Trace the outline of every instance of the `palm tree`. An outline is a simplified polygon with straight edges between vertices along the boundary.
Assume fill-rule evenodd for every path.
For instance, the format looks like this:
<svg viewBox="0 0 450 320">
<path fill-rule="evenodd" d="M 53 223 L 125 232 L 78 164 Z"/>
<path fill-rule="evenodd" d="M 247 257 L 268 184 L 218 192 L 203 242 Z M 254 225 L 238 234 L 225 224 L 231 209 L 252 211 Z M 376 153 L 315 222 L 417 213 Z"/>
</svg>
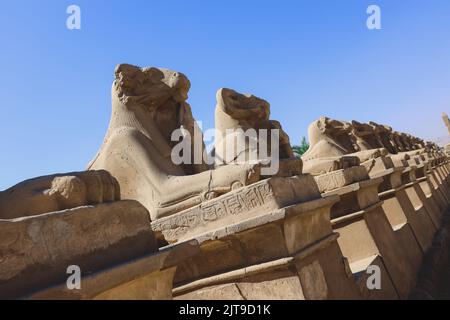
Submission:
<svg viewBox="0 0 450 320">
<path fill-rule="evenodd" d="M 299 146 L 295 145 L 292 147 L 294 154 L 297 158 L 299 158 L 307 151 L 309 147 L 309 143 L 307 141 L 305 137 L 303 137 Z"/>
</svg>

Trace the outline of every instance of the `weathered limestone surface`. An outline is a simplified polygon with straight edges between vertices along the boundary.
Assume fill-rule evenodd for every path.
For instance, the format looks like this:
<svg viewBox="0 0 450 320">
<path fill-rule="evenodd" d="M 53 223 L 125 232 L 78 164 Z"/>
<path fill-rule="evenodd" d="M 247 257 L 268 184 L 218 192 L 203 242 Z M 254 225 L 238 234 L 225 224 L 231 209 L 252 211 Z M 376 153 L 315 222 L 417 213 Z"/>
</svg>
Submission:
<svg viewBox="0 0 450 320">
<path fill-rule="evenodd" d="M 270 120 L 270 104 L 263 99 L 228 89 L 218 90 L 215 118 L 219 133 L 213 153 L 218 161 L 210 165 L 196 156 L 205 152 L 201 134 L 187 101 L 190 82 L 182 73 L 160 68 L 142 68 L 123 64 L 116 67 L 112 93 L 112 116 L 104 142 L 89 166 L 90 171 L 52 175 L 28 180 L 0 193 L 0 298 L 53 299 L 220 299 L 405 299 L 413 292 L 424 255 L 431 249 L 436 232 L 448 218 L 450 203 L 450 163 L 446 154 L 435 145 L 382 124 L 339 121 L 322 117 L 309 126 L 310 149 L 299 159 L 294 158 L 289 138 L 278 121 Z M 175 163 L 173 153 L 179 143 L 171 139 L 174 131 L 189 137 L 187 163 Z M 66 286 L 67 268 L 71 265 L 80 266 L 82 273 L 81 289 L 71 290 Z M 376 265 L 381 273 L 381 290 L 369 290 L 367 269 Z M 264 174 L 262 170 L 276 163 L 280 169 L 273 174 Z M 255 133 L 248 142 L 245 131 Z M 235 142 L 230 153 L 229 142 Z M 423 286 L 423 274 L 418 284 Z"/>
<path fill-rule="evenodd" d="M 0 253 L 1 258 L 0 287 L 1 295 L 16 296 L 38 287 L 60 281 L 67 278 L 66 270 L 68 266 L 74 264 L 79 266 L 86 271 L 105 267 L 122 259 L 128 259 L 157 249 L 156 239 L 150 229 L 148 211 L 135 201 L 119 201 L 109 204 L 103 204 L 93 207 L 81 207 L 34 216 L 7 220 L 0 220 Z"/>
<path fill-rule="evenodd" d="M 0 295 L 3 298 L 54 299 L 128 298 L 142 299 L 151 298 L 171 298 L 172 279 L 176 269 L 176 262 L 195 253 L 196 245 L 180 250 L 169 249 L 159 254 L 156 237 L 150 228 L 149 212 L 136 201 L 126 200 L 94 206 L 87 206 L 21 218 L 0 220 Z M 77 265 L 82 273 L 82 290 L 69 290 L 66 285 L 67 269 L 71 265 Z M 125 288 L 117 291 L 115 287 Z"/>
<path fill-rule="evenodd" d="M 334 190 L 338 188 L 346 186 L 356 182 L 369 179 L 366 168 L 363 166 L 356 166 L 334 171 L 330 173 L 316 176 L 314 178 L 318 186 L 321 193 Z"/>
<path fill-rule="evenodd" d="M 216 96 L 217 102 L 215 113 L 215 126 L 218 133 L 215 143 L 215 149 L 216 165 L 221 165 L 231 163 L 246 163 L 256 159 L 270 161 L 272 153 L 276 153 L 276 161 L 289 159 L 292 166 L 296 167 L 296 171 L 290 170 L 290 176 L 302 173 L 302 161 L 295 158 L 290 144 L 289 137 L 283 130 L 280 123 L 277 121 L 269 119 L 270 113 L 270 105 L 267 101 L 249 94 L 241 94 L 231 89 L 223 88 L 218 91 Z M 272 140 L 276 140 L 278 150 L 272 150 Z M 279 137 L 272 137 L 276 129 Z M 229 149 L 231 145 L 232 150 Z"/>
<path fill-rule="evenodd" d="M 316 159 L 312 159 L 308 161 L 303 162 L 303 173 L 309 173 L 313 175 L 319 175 L 328 173 L 343 169 L 344 169 L 360 165 L 360 161 L 358 157 L 352 156 L 342 156 L 338 157 L 325 157 Z"/>
<path fill-rule="evenodd" d="M 120 200 L 120 188 L 117 180 L 104 170 L 97 171 L 76 172 L 39 177 L 22 182 L 4 191 L 0 192 L 0 219 L 11 219 L 67 209 L 88 205 L 93 205 Z"/>
<path fill-rule="evenodd" d="M 446 127 L 447 127 L 449 133 L 450 135 L 450 120 L 447 114 L 446 113 L 442 113 L 442 118 Z"/>
<path fill-rule="evenodd" d="M 100 271 L 91 273 L 83 278 L 82 286 L 80 290 L 69 290 L 65 284 L 48 288 L 25 297 L 28 299 L 78 299 L 113 300 L 167 300 L 172 299 L 172 284 L 177 265 L 180 261 L 198 253 L 198 245 L 196 241 L 192 241 L 161 249 L 162 250 L 144 255 L 138 257 L 119 264 L 112 264 L 107 268 Z"/>
<path fill-rule="evenodd" d="M 378 151 L 373 160 L 362 163 L 368 174 L 374 182 L 378 180 L 377 188 L 361 187 L 361 183 L 352 184 L 350 178 L 346 187 L 341 170 L 316 176 L 316 181 L 320 176 L 319 187 L 324 194 L 339 194 L 341 200 L 332 207 L 331 212 L 333 227 L 340 235 L 338 242 L 344 254 L 348 259 L 353 273 L 357 274 L 380 256 L 383 264 L 381 268 L 392 281 L 392 285 L 400 298 L 407 298 L 414 285 L 423 254 L 430 246 L 442 209 L 430 194 L 427 196 L 419 183 L 424 182 L 428 185 L 427 173 L 429 165 L 435 157 L 428 153 L 423 141 L 406 134 L 395 132 L 389 127 L 373 123 L 363 124 L 353 120 L 351 124 L 322 118 L 310 126 L 310 148 L 303 158 L 305 168 L 313 167 L 315 162 L 337 155 L 355 155 L 358 150 Z M 383 294 L 386 299 L 396 298 L 389 290 Z M 367 290 L 361 287 L 362 296 L 368 295 Z M 364 207 L 362 199 L 371 199 Z M 327 179 L 329 179 L 329 189 L 325 188 Z M 379 202 L 378 193 L 383 202 Z M 322 127 L 326 129 L 317 130 Z"/>
<path fill-rule="evenodd" d="M 306 171 L 313 174 L 317 172 L 314 165 L 316 164 L 319 158 L 322 163 L 326 159 L 339 158 L 343 156 L 354 156 L 359 158 L 360 162 L 372 161 L 376 158 L 382 155 L 386 151 L 379 149 L 361 150 L 360 146 L 357 144 L 357 140 L 352 133 L 352 125 L 349 123 L 331 119 L 326 117 L 321 117 L 309 126 L 308 131 L 310 146 L 306 153 L 302 157 L 306 168 L 310 168 L 314 170 Z"/>
<path fill-rule="evenodd" d="M 204 147 L 201 132 L 195 122 L 187 100 L 190 83 L 186 76 L 181 73 L 165 69 L 155 68 L 143 68 L 122 64 L 115 69 L 115 80 L 112 87 L 112 114 L 109 127 L 103 144 L 95 157 L 88 166 L 88 169 L 103 169 L 108 171 L 119 181 L 122 198 L 137 200 L 148 209 L 153 220 L 175 213 L 196 205 L 209 198 L 231 191 L 234 185 L 247 185 L 259 180 L 260 175 L 259 164 L 250 164 L 223 166 L 212 171 L 202 160 Z M 171 158 L 173 149 L 177 143 L 170 139 L 174 130 L 187 130 L 192 138 L 191 143 L 192 148 L 190 164 L 176 165 Z M 200 163 L 196 164 L 195 155 L 200 156 Z M 197 134 L 197 143 L 193 140 Z"/>
<path fill-rule="evenodd" d="M 317 299 L 358 298 L 358 291 L 347 270 L 346 263 L 336 243 L 337 235 L 332 232 L 329 217 L 329 208 L 339 198 L 328 197 L 276 210 L 269 214 L 265 214 L 195 237 L 201 244 L 201 253 L 180 266 L 175 277 L 175 288 L 174 293 L 177 299 L 272 299 L 276 298 L 291 299 Z"/>
<path fill-rule="evenodd" d="M 308 175 L 302 175 L 289 178 L 271 178 L 231 192 L 222 196 L 203 203 L 197 206 L 168 217 L 156 220 L 152 224 L 152 229 L 156 232 L 160 232 L 166 241 L 173 242 L 186 239 L 212 229 L 217 228 L 241 221 L 244 219 L 265 213 L 270 213 L 272 210 L 292 205 L 301 201 L 308 201 L 320 198 L 320 194 L 312 177 Z"/>
<path fill-rule="evenodd" d="M 394 286 L 400 298 L 406 298 L 414 284 L 414 269 L 419 267 L 414 259 L 417 256 L 410 252 L 410 248 L 405 247 L 405 243 L 399 242 L 391 227 L 385 214 L 381 207 L 382 203 L 378 200 L 378 187 L 383 178 L 378 178 L 340 188 L 331 193 L 341 195 L 341 201 L 333 206 L 331 210 L 333 229 L 340 234 L 338 242 L 344 254 L 349 260 L 351 271 L 356 274 L 366 269 L 377 256 L 381 256 L 383 265 L 380 269 L 388 271 L 383 277 L 385 285 Z M 383 298 L 390 299 L 395 298 L 388 290 Z"/>
</svg>

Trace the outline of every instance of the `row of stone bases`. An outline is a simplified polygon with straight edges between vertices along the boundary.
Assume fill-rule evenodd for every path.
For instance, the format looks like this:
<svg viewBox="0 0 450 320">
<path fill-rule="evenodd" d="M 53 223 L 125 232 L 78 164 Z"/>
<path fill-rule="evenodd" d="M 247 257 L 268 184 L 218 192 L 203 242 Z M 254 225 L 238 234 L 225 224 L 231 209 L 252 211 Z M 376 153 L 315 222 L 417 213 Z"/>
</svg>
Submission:
<svg viewBox="0 0 450 320">
<path fill-rule="evenodd" d="M 437 146 L 375 123 L 342 122 L 322 117 L 309 127 L 310 148 L 302 159 L 295 158 L 287 135 L 282 131 L 280 123 L 269 119 L 270 107 L 265 100 L 222 88 L 217 94 L 216 127 L 223 132 L 229 128 L 280 129 L 280 170 L 276 176 L 266 177 L 260 174 L 264 161 L 255 165 L 246 163 L 246 156 L 255 152 L 250 145 L 239 151 L 239 156 L 218 165 L 176 165 L 171 162 L 170 151 L 174 144 L 170 138 L 171 132 L 181 126 L 192 133 L 197 129 L 187 99 L 189 80 L 180 73 L 164 69 L 118 65 L 112 91 L 113 110 L 110 126 L 103 145 L 85 172 L 54 175 L 28 180 L 0 193 L 0 297 L 34 299 L 373 299 L 406 299 L 415 287 L 423 256 L 430 248 L 434 236 L 450 204 L 448 158 Z M 372 290 L 367 287 L 368 267 L 377 265 L 381 273 L 381 288 Z M 72 264 L 81 268 L 81 289 L 67 287 L 68 269 Z M 238 135 L 221 137 L 226 140 L 243 138 Z"/>
</svg>

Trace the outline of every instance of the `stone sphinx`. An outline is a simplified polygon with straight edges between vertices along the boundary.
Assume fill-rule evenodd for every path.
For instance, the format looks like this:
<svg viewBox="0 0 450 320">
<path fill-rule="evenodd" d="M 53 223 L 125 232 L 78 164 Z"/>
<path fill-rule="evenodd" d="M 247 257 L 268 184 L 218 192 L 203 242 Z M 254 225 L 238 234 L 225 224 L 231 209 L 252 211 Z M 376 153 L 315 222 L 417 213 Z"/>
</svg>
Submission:
<svg viewBox="0 0 450 320">
<path fill-rule="evenodd" d="M 349 123 L 331 119 L 326 117 L 321 117 L 310 125 L 308 129 L 310 147 L 302 157 L 306 171 L 311 173 L 316 174 L 322 171 L 328 172 L 343 169 L 342 165 L 335 162 L 344 160 L 344 162 L 348 161 L 351 162 L 343 167 L 349 167 L 359 165 L 360 162 L 370 161 L 382 155 L 382 151 L 378 149 L 362 150 L 357 143 L 357 139 L 352 135 L 352 125 Z M 357 161 L 349 159 L 353 158 L 359 159 Z M 327 170 L 328 163 L 332 164 Z"/>
<path fill-rule="evenodd" d="M 295 158 L 290 144 L 289 137 L 283 130 L 280 123 L 274 120 L 269 120 L 270 110 L 270 106 L 268 102 L 252 95 L 239 93 L 231 89 L 223 88 L 218 91 L 216 96 L 217 102 L 215 113 L 215 124 L 217 132 L 214 153 L 216 161 L 216 166 L 221 164 L 255 162 L 259 161 L 264 162 L 271 166 L 276 162 L 280 161 L 273 175 L 284 176 L 289 176 L 301 174 L 302 170 L 302 161 Z"/>
<path fill-rule="evenodd" d="M 411 143 L 416 151 L 418 149 L 424 150 L 425 148 L 425 142 L 421 139 L 417 137 L 411 136 Z"/>
<path fill-rule="evenodd" d="M 50 175 L 27 180 L 16 185 L 4 191 L 0 192 L 0 219 L 13 219 L 21 217 L 36 215 L 84 206 L 116 201 L 120 200 L 120 188 L 117 180 L 104 170 L 97 171 L 77 172 L 62 174 Z"/>
<path fill-rule="evenodd" d="M 405 147 L 397 132 L 393 132 L 392 127 L 385 125 L 381 125 L 377 123 L 370 121 L 369 123 L 373 128 L 379 141 L 388 152 L 389 156 L 392 160 L 395 166 L 402 166 L 407 165 L 407 161 L 411 158 L 407 151 L 403 151 Z"/>
<path fill-rule="evenodd" d="M 373 129 L 376 135 L 379 142 L 390 154 L 394 154 L 398 153 L 392 140 L 391 136 L 392 128 L 388 126 L 378 124 L 370 120 L 369 124 Z"/>
<path fill-rule="evenodd" d="M 411 135 L 407 133 L 401 133 L 400 135 L 401 141 L 402 139 L 403 144 L 405 147 L 405 149 L 411 151 L 416 150 L 418 149 L 414 146 L 413 139 L 412 135 Z"/>
<path fill-rule="evenodd" d="M 172 295 L 172 280 L 178 263 L 187 257 L 197 253 L 198 248 L 196 243 L 185 243 L 160 251 L 155 234 L 151 229 L 149 212 L 138 202 L 133 200 L 120 200 L 120 189 L 117 180 L 104 170 L 49 175 L 24 181 L 0 193 L 0 299 L 157 299 L 170 299 Z M 82 286 L 76 290 L 72 290 L 67 286 L 68 266 L 78 266 L 82 272 Z"/>
<path fill-rule="evenodd" d="M 409 150 L 406 144 L 405 145 L 405 141 L 403 138 L 402 133 L 396 131 L 392 131 L 391 134 L 391 139 L 393 142 L 396 149 L 397 153 L 405 152 Z"/>
<path fill-rule="evenodd" d="M 415 137 L 407 133 L 400 133 L 400 139 L 406 151 L 407 151 L 418 154 L 418 153 L 422 153 L 424 150 L 423 146 L 423 141 L 421 141 L 421 139 Z"/>
<path fill-rule="evenodd" d="M 361 151 L 368 150 L 379 149 L 382 155 L 386 155 L 388 153 L 378 138 L 374 129 L 371 125 L 353 120 L 351 123 L 353 128 L 352 133 L 356 139 L 356 143 Z"/>
<path fill-rule="evenodd" d="M 171 70 L 155 68 L 141 68 L 126 64 L 116 66 L 115 79 L 112 86 L 112 114 L 109 126 L 104 142 L 96 156 L 88 166 L 88 169 L 105 169 L 117 178 L 120 185 L 122 198 L 137 200 L 149 210 L 152 220 L 181 211 L 236 188 L 258 181 L 260 177 L 259 164 L 229 165 L 211 169 L 204 163 L 185 163 L 178 165 L 171 160 L 172 150 L 177 143 L 171 140 L 171 135 L 176 130 L 184 129 L 193 136 L 200 131 L 197 127 L 187 100 L 190 83 L 185 75 Z M 203 156 L 203 142 L 200 143 L 200 150 L 195 149 L 195 143 L 192 141 L 193 157 L 197 151 Z"/>
<path fill-rule="evenodd" d="M 341 156 L 345 155 L 358 157 L 362 163 L 363 162 L 377 157 L 381 155 L 381 151 L 377 149 L 361 150 L 355 138 L 352 134 L 352 127 L 351 123 L 331 119 L 326 117 L 322 117 L 311 124 L 308 130 L 310 142 L 310 147 L 304 156 L 304 159 L 310 159 L 334 156 Z"/>
<path fill-rule="evenodd" d="M 401 132 L 395 131 L 391 131 L 390 135 L 392 143 L 396 151 L 396 155 L 394 158 L 404 157 L 407 161 L 410 157 L 418 155 L 423 152 L 423 149 L 419 149 L 415 147 L 412 141 L 412 135 Z"/>
</svg>

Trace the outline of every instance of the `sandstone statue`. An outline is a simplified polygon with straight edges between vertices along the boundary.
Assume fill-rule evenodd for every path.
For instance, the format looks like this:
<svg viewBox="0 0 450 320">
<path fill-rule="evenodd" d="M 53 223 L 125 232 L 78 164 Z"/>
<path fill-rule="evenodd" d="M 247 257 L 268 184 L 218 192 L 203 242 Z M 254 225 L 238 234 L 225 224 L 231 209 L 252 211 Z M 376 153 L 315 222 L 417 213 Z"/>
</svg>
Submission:
<svg viewBox="0 0 450 320">
<path fill-rule="evenodd" d="M 398 152 L 397 151 L 391 138 L 392 127 L 381 125 L 372 121 L 368 122 L 373 128 L 378 139 L 384 148 L 386 148 L 389 153 L 391 154 L 395 154 Z"/>
<path fill-rule="evenodd" d="M 403 138 L 402 133 L 395 131 L 391 131 L 390 135 L 391 137 L 391 141 L 392 141 L 397 152 L 397 153 L 404 152 L 408 151 L 408 147 L 405 144 L 405 142 Z"/>
<path fill-rule="evenodd" d="M 353 120 L 351 123 L 353 128 L 352 133 L 356 139 L 356 143 L 361 151 L 368 150 L 379 149 L 382 155 L 386 155 L 387 151 L 382 144 L 379 139 L 373 126 Z"/>
<path fill-rule="evenodd" d="M 74 208 L 87 205 L 93 205 L 108 202 L 112 202 L 120 200 L 120 188 L 117 180 L 106 171 L 101 170 L 97 171 L 77 172 L 63 174 L 59 174 L 40 177 L 24 181 L 0 193 L 0 219 L 11 219 Z"/>
<path fill-rule="evenodd" d="M 447 127 L 449 133 L 450 135 L 450 120 L 448 116 L 444 111 L 442 114 L 442 118 L 446 127 Z"/>
<path fill-rule="evenodd" d="M 215 113 L 215 125 L 217 132 L 215 144 L 214 154 L 216 162 L 216 166 L 231 163 L 245 163 L 253 161 L 259 161 L 268 163 L 281 160 L 281 171 L 276 173 L 278 175 L 292 175 L 301 174 L 302 168 L 302 161 L 295 158 L 290 144 L 289 137 L 284 131 L 278 121 L 269 119 L 270 113 L 270 104 L 264 100 L 249 94 L 241 94 L 231 89 L 223 88 L 218 91 L 216 96 L 217 102 Z M 273 145 L 277 148 L 272 150 Z"/>
<path fill-rule="evenodd" d="M 179 142 L 171 140 L 173 131 L 183 129 L 193 136 L 200 131 L 197 127 L 187 100 L 190 83 L 186 76 L 178 72 L 153 67 L 141 68 L 126 64 L 116 66 L 115 77 L 112 87 L 112 113 L 109 127 L 103 144 L 95 157 L 88 166 L 88 169 L 106 169 L 119 181 L 122 198 L 138 200 L 148 209 L 153 220 L 157 219 L 196 205 L 205 200 L 259 180 L 260 176 L 260 168 L 258 164 L 228 165 L 211 170 L 206 163 L 193 161 L 179 165 L 172 160 L 172 149 Z M 192 140 L 192 157 L 202 153 L 204 147 L 202 141 L 199 148 Z"/>
<path fill-rule="evenodd" d="M 354 135 L 352 133 L 352 125 L 349 123 L 331 119 L 326 117 L 321 117 L 310 125 L 308 130 L 310 146 L 306 153 L 302 156 L 304 163 L 304 171 L 316 174 L 322 171 L 329 172 L 338 169 L 343 169 L 335 161 L 342 161 L 342 157 L 353 162 L 346 167 L 357 165 L 361 162 L 371 161 L 376 158 L 382 156 L 382 151 L 378 149 L 361 150 Z M 350 160 L 352 157 L 357 158 L 357 162 Z M 327 169 L 327 163 L 334 164 Z"/>
<path fill-rule="evenodd" d="M 411 136 L 411 142 L 413 145 L 415 150 L 416 149 L 424 149 L 425 147 L 425 142 L 421 139 L 417 137 Z"/>
</svg>

